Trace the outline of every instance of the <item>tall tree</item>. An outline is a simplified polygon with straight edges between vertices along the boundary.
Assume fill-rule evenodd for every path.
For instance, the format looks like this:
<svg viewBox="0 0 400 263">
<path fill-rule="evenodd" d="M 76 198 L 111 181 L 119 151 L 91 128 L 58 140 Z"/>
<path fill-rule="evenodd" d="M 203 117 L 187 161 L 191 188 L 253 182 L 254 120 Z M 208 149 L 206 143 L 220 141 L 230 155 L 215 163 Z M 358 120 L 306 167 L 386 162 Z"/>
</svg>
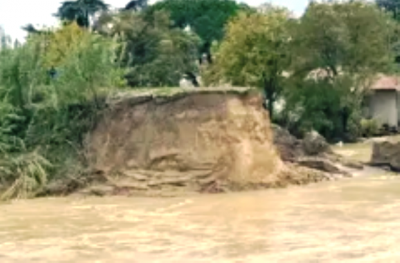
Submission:
<svg viewBox="0 0 400 263">
<path fill-rule="evenodd" d="M 348 73 L 354 76 L 366 76 L 371 75 L 377 72 L 382 72 L 388 70 L 393 55 L 391 51 L 390 39 L 393 34 L 394 26 L 390 18 L 372 4 L 360 1 L 351 1 L 349 2 L 315 3 L 311 3 L 308 7 L 306 12 L 294 28 L 293 33 L 293 54 L 295 57 L 293 66 L 296 73 L 300 73 L 309 74 L 311 71 L 318 70 L 323 73 L 325 77 L 330 78 L 338 76 L 340 72 Z"/>
<path fill-rule="evenodd" d="M 148 0 L 132 0 L 125 6 L 124 10 L 132 10 L 137 11 L 142 10 L 148 6 Z"/>
<path fill-rule="evenodd" d="M 169 12 L 174 25 L 182 29 L 186 28 L 188 26 L 201 38 L 202 42 L 200 49 L 200 54 L 206 53 L 209 64 L 212 62 L 211 49 L 212 41 L 219 41 L 223 38 L 224 32 L 224 28 L 229 19 L 236 15 L 238 11 L 250 9 L 247 5 L 239 4 L 233 0 L 165 0 L 156 3 L 147 9 L 147 14 L 151 16 L 156 10 L 164 10 Z"/>
<path fill-rule="evenodd" d="M 76 22 L 63 26 L 55 31 L 51 32 L 46 40 L 48 42 L 45 55 L 44 56 L 44 61 L 46 68 L 57 67 L 63 64 L 65 60 L 70 54 L 74 48 L 76 48 L 82 40 L 90 33 L 78 26 Z"/>
<path fill-rule="evenodd" d="M 234 85 L 258 87 L 262 89 L 266 96 L 269 113 L 272 119 L 274 112 L 273 105 L 282 90 L 283 75 L 284 71 L 288 69 L 289 63 L 289 49 L 290 35 L 289 31 L 290 15 L 286 9 L 276 8 L 271 7 L 261 12 L 249 14 L 243 13 L 233 20 L 228 24 L 225 38 L 223 40 L 217 53 L 215 62 L 211 69 L 214 79 L 212 77 L 210 81 L 221 80 L 230 82 Z"/>
<path fill-rule="evenodd" d="M 377 5 L 382 8 L 383 8 L 388 12 L 390 12 L 393 18 L 397 20 L 400 20 L 400 0 L 376 0 Z"/>
<path fill-rule="evenodd" d="M 331 134 L 339 132 L 346 132 L 349 119 L 355 111 L 359 110 L 367 86 L 376 73 L 382 73 L 389 70 L 393 56 L 391 52 L 390 38 L 393 34 L 393 24 L 391 19 L 372 3 L 360 1 L 338 2 L 332 1 L 328 3 L 311 3 L 303 16 L 293 29 L 292 53 L 293 57 L 292 79 L 296 84 L 297 89 L 292 89 L 288 92 L 293 96 L 292 102 L 296 104 L 302 103 L 304 111 L 303 118 L 315 118 L 308 123 L 315 123 L 315 121 L 324 120 L 323 129 L 330 130 Z M 319 85 L 325 87 L 323 92 L 315 92 Z M 339 126 L 332 122 L 340 123 L 341 129 L 333 131 Z M 338 98 L 327 103 L 326 98 Z M 315 87 L 314 91 L 310 92 L 310 87 Z M 317 96 L 324 95 L 324 99 Z M 317 111 L 320 115 L 314 115 Z"/>
<path fill-rule="evenodd" d="M 90 19 L 97 13 L 101 11 L 107 11 L 109 6 L 103 2 L 105 1 L 99 0 L 77 0 L 75 1 L 66 1 L 62 3 L 55 16 L 60 18 L 62 20 L 71 21 L 75 21 L 79 26 L 88 28 L 90 25 Z"/>
<path fill-rule="evenodd" d="M 2 27 L 0 25 L 0 50 L 3 50 L 8 48 L 12 45 L 11 44 L 12 41 L 10 36 L 6 34 L 6 33 Z"/>
<path fill-rule="evenodd" d="M 28 33 L 29 34 L 38 34 L 42 33 L 42 31 L 38 29 L 34 26 L 31 24 L 27 24 L 27 25 L 22 27 L 22 29 Z"/>
<path fill-rule="evenodd" d="M 118 60 L 121 67 L 125 68 L 127 72 L 126 77 L 130 86 L 135 87 L 148 87 L 177 86 L 180 80 L 184 74 L 192 75 L 197 72 L 197 67 L 196 62 L 199 39 L 195 34 L 171 27 L 171 22 L 167 13 L 163 11 L 157 11 L 153 16 L 153 20 L 144 19 L 143 13 L 125 11 L 114 15 L 110 14 L 106 14 L 99 19 L 98 31 L 103 34 L 119 39 L 120 45 Z M 103 26 L 112 23 L 112 27 Z"/>
<path fill-rule="evenodd" d="M 377 5 L 385 11 L 390 14 L 391 17 L 395 20 L 399 22 L 400 22 L 400 0 L 376 0 Z M 395 62 L 400 65 L 400 23 L 398 23 L 396 27 L 396 32 L 392 38 L 391 37 L 392 48 L 395 55 Z"/>
</svg>

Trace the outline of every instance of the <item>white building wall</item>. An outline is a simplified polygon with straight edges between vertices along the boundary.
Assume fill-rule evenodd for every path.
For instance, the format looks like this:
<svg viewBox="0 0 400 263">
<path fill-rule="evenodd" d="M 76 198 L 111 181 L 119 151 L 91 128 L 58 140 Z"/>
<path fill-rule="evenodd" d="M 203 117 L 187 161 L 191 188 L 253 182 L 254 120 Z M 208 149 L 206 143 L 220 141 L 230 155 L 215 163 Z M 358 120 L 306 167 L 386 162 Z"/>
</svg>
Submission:
<svg viewBox="0 0 400 263">
<path fill-rule="evenodd" d="M 397 125 L 399 125 L 400 121 L 400 92 L 398 91 L 396 91 L 397 105 L 397 119 L 398 117 L 397 121 Z"/>
<path fill-rule="evenodd" d="M 386 124 L 397 127 L 399 118 L 398 100 L 399 100 L 397 92 L 393 90 L 378 90 L 380 91 L 375 91 L 371 98 L 370 102 L 370 106 L 372 118 L 376 119 L 381 125 Z"/>
</svg>

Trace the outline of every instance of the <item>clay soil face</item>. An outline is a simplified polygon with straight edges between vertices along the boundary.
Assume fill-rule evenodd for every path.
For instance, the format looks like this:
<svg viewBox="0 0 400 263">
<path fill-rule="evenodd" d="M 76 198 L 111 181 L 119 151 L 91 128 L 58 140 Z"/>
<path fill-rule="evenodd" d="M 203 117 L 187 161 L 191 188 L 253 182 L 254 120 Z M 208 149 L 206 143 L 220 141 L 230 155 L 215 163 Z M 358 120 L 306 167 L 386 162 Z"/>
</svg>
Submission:
<svg viewBox="0 0 400 263">
<path fill-rule="evenodd" d="M 127 96 L 112 104 L 110 110 L 89 137 L 88 151 L 91 155 L 92 166 L 117 180 L 115 174 L 124 179 L 122 184 L 135 190 L 161 189 L 167 186 L 176 186 L 199 191 L 212 185 L 223 185 L 228 188 L 245 189 L 250 185 L 268 185 L 285 184 L 290 180 L 272 142 L 272 135 L 267 112 L 262 108 L 261 97 L 258 92 L 242 90 L 220 91 L 200 89 L 192 92 L 172 95 L 139 95 Z"/>
</svg>

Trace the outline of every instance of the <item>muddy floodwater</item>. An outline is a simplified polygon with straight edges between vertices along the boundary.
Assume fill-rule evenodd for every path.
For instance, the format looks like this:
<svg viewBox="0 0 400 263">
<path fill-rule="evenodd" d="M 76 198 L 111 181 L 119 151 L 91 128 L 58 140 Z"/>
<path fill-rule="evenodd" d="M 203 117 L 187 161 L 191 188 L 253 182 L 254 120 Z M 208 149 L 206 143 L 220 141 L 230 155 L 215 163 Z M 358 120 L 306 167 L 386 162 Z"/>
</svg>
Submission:
<svg viewBox="0 0 400 263">
<path fill-rule="evenodd" d="M 358 177 L 306 186 L 264 191 L 213 195 L 197 195 L 175 198 L 129 198 L 123 197 L 91 198 L 59 198 L 18 201 L 0 205 L 0 262 L 147 262 L 325 262 L 400 262 L 400 177 L 388 175 L 375 175 Z"/>
</svg>

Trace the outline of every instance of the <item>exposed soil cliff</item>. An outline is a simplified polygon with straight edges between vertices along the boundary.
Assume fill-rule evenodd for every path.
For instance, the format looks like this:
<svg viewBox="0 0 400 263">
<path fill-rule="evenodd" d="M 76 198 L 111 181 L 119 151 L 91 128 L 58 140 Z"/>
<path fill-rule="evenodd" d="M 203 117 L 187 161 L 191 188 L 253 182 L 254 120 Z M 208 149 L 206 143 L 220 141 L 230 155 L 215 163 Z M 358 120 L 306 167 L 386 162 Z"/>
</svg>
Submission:
<svg viewBox="0 0 400 263">
<path fill-rule="evenodd" d="M 93 168 L 106 177 L 111 192 L 124 192 L 175 189 L 181 189 L 197 191 L 210 191 L 237 190 L 253 188 L 281 186 L 292 183 L 297 184 L 323 180 L 324 176 L 309 170 L 298 173 L 287 167 L 281 160 L 274 146 L 267 112 L 262 108 L 261 97 L 256 90 L 239 89 L 204 89 L 182 90 L 183 89 L 135 92 L 122 94 L 109 101 L 109 109 L 102 120 L 88 138 L 87 148 Z"/>
</svg>

